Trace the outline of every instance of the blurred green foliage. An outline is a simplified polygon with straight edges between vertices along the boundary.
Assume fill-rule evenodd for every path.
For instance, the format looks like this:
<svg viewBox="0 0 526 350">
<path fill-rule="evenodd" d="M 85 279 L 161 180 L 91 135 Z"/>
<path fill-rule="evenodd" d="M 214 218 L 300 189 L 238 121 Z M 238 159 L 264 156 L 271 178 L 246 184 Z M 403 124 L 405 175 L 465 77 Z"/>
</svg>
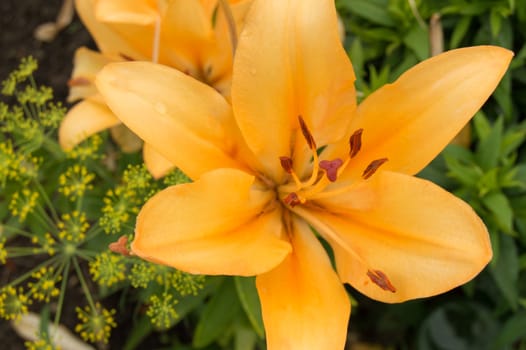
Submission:
<svg viewBox="0 0 526 350">
<path fill-rule="evenodd" d="M 419 175 L 433 181 L 470 203 L 485 222 L 489 230 L 494 252 L 493 260 L 479 276 L 463 287 L 437 297 L 394 305 L 376 303 L 350 290 L 351 295 L 359 302 L 354 309 L 350 327 L 351 344 L 364 343 L 376 344 L 389 349 L 414 349 L 433 350 L 526 349 L 526 148 L 524 144 L 526 137 L 526 0 L 337 0 L 336 4 L 346 28 L 345 46 L 351 58 L 357 77 L 357 88 L 362 99 L 384 84 L 391 82 L 411 66 L 429 57 L 432 49 L 446 50 L 473 45 L 497 45 L 513 50 L 515 55 L 509 70 L 491 98 L 473 120 L 467 143 L 449 146 Z"/>
</svg>

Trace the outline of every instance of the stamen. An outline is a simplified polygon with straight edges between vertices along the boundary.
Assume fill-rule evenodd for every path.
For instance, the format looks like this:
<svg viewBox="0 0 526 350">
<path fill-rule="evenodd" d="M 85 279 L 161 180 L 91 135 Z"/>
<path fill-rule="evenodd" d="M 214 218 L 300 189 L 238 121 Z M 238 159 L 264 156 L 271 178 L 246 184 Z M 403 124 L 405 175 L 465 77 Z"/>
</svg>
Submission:
<svg viewBox="0 0 526 350">
<path fill-rule="evenodd" d="M 123 53 L 119 53 L 119 54 L 124 60 L 129 61 L 135 61 L 135 59 L 130 56 L 127 55 Z"/>
<path fill-rule="evenodd" d="M 154 30 L 154 34 L 152 44 L 152 62 L 154 63 L 158 63 L 159 59 L 160 44 L 161 32 L 161 1 L 157 0 L 157 6 L 158 12 L 159 12 L 155 22 Z"/>
<path fill-rule="evenodd" d="M 297 205 L 302 204 L 302 202 L 298 195 L 294 192 L 292 192 L 288 194 L 283 200 L 284 203 L 292 207 L 292 208 L 296 206 Z"/>
<path fill-rule="evenodd" d="M 350 153 L 349 153 L 351 158 L 355 157 L 360 150 L 361 148 L 361 138 L 363 131 L 362 127 L 353 133 L 349 140 L 350 148 Z"/>
<path fill-rule="evenodd" d="M 379 159 L 373 160 L 366 168 L 363 173 L 362 176 L 363 179 L 367 179 L 373 175 L 381 165 L 388 161 L 388 158 L 381 158 Z"/>
<path fill-rule="evenodd" d="M 371 281 L 377 285 L 382 289 L 394 293 L 396 292 L 396 289 L 392 284 L 388 278 L 385 273 L 380 270 L 369 270 L 367 271 L 367 275 L 371 280 Z"/>
<path fill-rule="evenodd" d="M 293 169 L 293 162 L 291 158 L 285 156 L 281 156 L 280 158 L 280 162 L 282 167 L 287 173 L 291 175 L 294 181 L 296 186 L 296 190 L 298 190 L 302 188 L 302 184 L 300 180 L 296 174 Z"/>
<path fill-rule="evenodd" d="M 301 115 L 299 115 L 298 118 L 301 130 L 306 141 L 310 149 L 316 152 L 316 143 L 305 122 Z"/>
<path fill-rule="evenodd" d="M 338 158 L 331 161 L 327 160 L 322 160 L 319 164 L 320 168 L 324 169 L 326 171 L 327 177 L 331 182 L 332 182 L 336 181 L 338 173 L 338 169 L 342 166 L 344 162 L 340 159 Z"/>
<path fill-rule="evenodd" d="M 229 33 L 231 41 L 232 47 L 232 52 L 234 56 L 236 50 L 238 41 L 236 25 L 232 10 L 229 3 L 225 0 L 221 0 L 219 1 L 227 21 Z"/>
<path fill-rule="evenodd" d="M 292 160 L 290 157 L 282 156 L 280 158 L 280 162 L 283 169 L 289 174 L 291 174 L 293 171 L 293 167 L 292 169 L 293 164 Z"/>
<path fill-rule="evenodd" d="M 325 221 L 319 219 L 317 215 L 313 215 L 312 211 L 305 210 L 305 208 L 301 207 L 293 208 L 290 210 L 304 219 L 318 231 L 323 238 L 343 248 L 346 252 L 354 257 L 358 261 L 365 265 L 369 264 L 337 233 L 333 229 L 331 226 L 326 224 Z"/>
<path fill-rule="evenodd" d="M 67 87 L 83 86 L 90 85 L 91 83 L 91 81 L 87 78 L 80 76 L 82 77 L 78 77 L 68 80 L 67 85 L 69 86 Z"/>
<path fill-rule="evenodd" d="M 110 251 L 119 254 L 126 256 L 131 256 L 132 254 L 128 249 L 126 246 L 128 240 L 126 236 L 122 236 L 117 240 L 119 241 L 110 243 L 108 247 Z"/>
</svg>

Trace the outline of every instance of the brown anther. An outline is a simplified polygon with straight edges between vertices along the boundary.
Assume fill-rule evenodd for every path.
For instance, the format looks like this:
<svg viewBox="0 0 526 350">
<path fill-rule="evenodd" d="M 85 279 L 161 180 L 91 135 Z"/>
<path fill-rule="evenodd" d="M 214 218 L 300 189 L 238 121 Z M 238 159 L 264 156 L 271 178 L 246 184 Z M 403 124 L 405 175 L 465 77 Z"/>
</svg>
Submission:
<svg viewBox="0 0 526 350">
<path fill-rule="evenodd" d="M 128 250 L 127 245 L 128 240 L 126 236 L 121 236 L 117 241 L 117 242 L 110 243 L 108 247 L 112 252 L 126 256 L 130 256 L 133 254 Z"/>
<path fill-rule="evenodd" d="M 296 205 L 301 204 L 301 201 L 298 196 L 295 192 L 292 192 L 288 194 L 283 200 L 284 203 L 291 206 L 291 207 L 295 207 Z"/>
<path fill-rule="evenodd" d="M 391 291 L 389 292 L 396 293 L 396 289 L 392 284 L 388 278 L 385 273 L 379 270 L 369 270 L 367 271 L 367 275 L 371 280 L 371 281 L 377 285 L 382 289 L 386 291 Z"/>
<path fill-rule="evenodd" d="M 362 176 L 363 179 L 367 179 L 373 175 L 378 169 L 381 165 L 388 161 L 388 158 L 382 158 L 374 160 L 373 160 L 366 168 L 363 173 Z"/>
<path fill-rule="evenodd" d="M 82 77 L 75 77 L 77 78 L 73 78 L 67 81 L 67 85 L 68 87 L 83 86 L 90 85 L 91 83 L 91 82 L 88 78 Z"/>
<path fill-rule="evenodd" d="M 350 151 L 349 153 L 351 158 L 355 157 L 360 150 L 361 148 L 361 142 L 363 130 L 361 127 L 360 129 L 356 130 L 351 136 L 349 140 L 350 147 Z"/>
<path fill-rule="evenodd" d="M 314 150 L 317 148 L 316 145 L 315 141 L 306 124 L 304 120 L 300 114 L 298 118 L 301 130 L 306 141 L 309 147 L 309 148 Z"/>
<path fill-rule="evenodd" d="M 131 61 L 135 61 L 135 59 L 134 59 L 130 56 L 127 55 L 123 53 L 119 53 L 119 54 L 124 60 Z"/>
<path fill-rule="evenodd" d="M 320 161 L 319 166 L 326 171 L 327 177 L 331 182 L 332 182 L 336 181 L 338 172 L 338 169 L 342 166 L 343 162 L 341 159 L 337 158 L 331 161 L 327 160 L 324 160 Z"/>
<path fill-rule="evenodd" d="M 290 157 L 282 156 L 280 158 L 280 162 L 282 167 L 287 173 L 291 174 L 293 170 L 293 162 L 291 158 Z"/>
</svg>

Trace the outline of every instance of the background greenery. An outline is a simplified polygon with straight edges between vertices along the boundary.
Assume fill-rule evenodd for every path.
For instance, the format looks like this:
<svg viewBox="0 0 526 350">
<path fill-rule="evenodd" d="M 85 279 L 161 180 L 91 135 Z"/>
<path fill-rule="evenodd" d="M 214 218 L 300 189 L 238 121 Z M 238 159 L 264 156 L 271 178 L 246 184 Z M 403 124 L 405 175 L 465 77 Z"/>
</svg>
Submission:
<svg viewBox="0 0 526 350">
<path fill-rule="evenodd" d="M 30 349 L 53 349 L 45 331 L 50 324 L 64 324 L 101 350 L 108 340 L 112 349 L 224 349 L 247 350 L 264 348 L 264 331 L 253 279 L 193 276 L 108 252 L 108 244 L 123 236 L 131 237 L 136 213 L 147 198 L 166 186 L 187 181 L 181 173 L 174 173 L 160 181 L 153 180 L 141 165 L 141 154 L 121 154 L 106 132 L 88 141 L 69 153 L 62 152 L 56 142 L 56 129 L 65 109 L 52 101 L 51 91 L 37 86 L 26 66 L 2 85 L 3 101 L 0 105 L 0 233 L 0 261 L 8 281 L 0 287 L 0 318 L 13 319 L 29 311 L 41 314 L 40 339 L 25 345 Z M 494 250 L 494 260 L 476 279 L 462 287 L 437 297 L 394 305 L 377 303 L 348 288 L 354 302 L 348 340 L 348 349 L 498 350 L 526 348 L 526 128 L 526 0 L 335 0 L 346 31 L 345 45 L 356 71 L 359 99 L 363 98 L 384 84 L 394 81 L 406 69 L 438 52 L 459 47 L 486 44 L 503 46 L 516 52 L 511 67 L 492 97 L 461 136 L 419 175 L 432 180 L 470 203 L 488 225 Z M 77 235 L 69 235 L 60 227 L 74 222 Z M 35 265 L 55 268 L 43 279 Z M 74 212 L 85 214 L 88 228 L 77 213 L 77 221 L 70 219 Z M 46 287 L 38 284 L 38 280 L 53 282 Z"/>
</svg>

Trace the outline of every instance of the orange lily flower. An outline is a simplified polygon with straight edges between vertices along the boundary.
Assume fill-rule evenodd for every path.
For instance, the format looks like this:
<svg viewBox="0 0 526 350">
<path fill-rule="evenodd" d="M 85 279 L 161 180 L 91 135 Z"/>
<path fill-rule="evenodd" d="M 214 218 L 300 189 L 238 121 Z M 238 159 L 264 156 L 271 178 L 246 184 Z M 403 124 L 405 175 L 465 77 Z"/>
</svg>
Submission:
<svg viewBox="0 0 526 350">
<path fill-rule="evenodd" d="M 62 147 L 67 151 L 91 135 L 109 128 L 114 139 L 126 153 L 139 150 L 142 144 L 141 140 L 125 128 L 105 104 L 93 83 L 95 75 L 109 62 L 133 60 L 157 62 L 177 69 L 215 88 L 229 98 L 232 72 L 232 47 L 230 29 L 231 23 L 226 19 L 225 12 L 219 8 L 218 0 L 76 0 L 77 12 L 94 38 L 101 52 L 92 51 L 86 48 L 80 48 L 76 51 L 68 101 L 84 100 L 71 109 L 62 123 L 59 132 L 59 140 Z M 174 166 L 146 143 L 143 150 L 145 163 L 152 174 L 156 177 L 161 177 Z M 252 0 L 229 0 L 236 28 L 242 27 L 244 16 Z M 217 17 L 213 24 L 213 16 L 217 8 Z"/>
<path fill-rule="evenodd" d="M 349 299 L 341 283 L 347 283 L 371 298 L 390 303 L 439 294 L 469 281 L 483 269 L 493 255 L 486 227 L 468 204 L 430 182 L 413 176 L 439 153 L 488 98 L 507 69 L 513 53 L 498 47 L 484 46 L 453 50 L 424 61 L 402 75 L 395 83 L 383 87 L 356 106 L 353 68 L 339 40 L 333 0 L 254 0 L 240 38 L 234 64 L 231 105 L 217 91 L 173 69 L 149 63 L 120 63 L 107 65 L 96 78 L 97 87 L 120 120 L 195 181 L 160 191 L 143 206 L 137 220 L 132 252 L 145 259 L 196 274 L 256 276 L 269 349 L 342 349 L 345 343 L 350 306 Z M 336 273 L 316 234 L 330 244 L 335 255 Z"/>
</svg>

